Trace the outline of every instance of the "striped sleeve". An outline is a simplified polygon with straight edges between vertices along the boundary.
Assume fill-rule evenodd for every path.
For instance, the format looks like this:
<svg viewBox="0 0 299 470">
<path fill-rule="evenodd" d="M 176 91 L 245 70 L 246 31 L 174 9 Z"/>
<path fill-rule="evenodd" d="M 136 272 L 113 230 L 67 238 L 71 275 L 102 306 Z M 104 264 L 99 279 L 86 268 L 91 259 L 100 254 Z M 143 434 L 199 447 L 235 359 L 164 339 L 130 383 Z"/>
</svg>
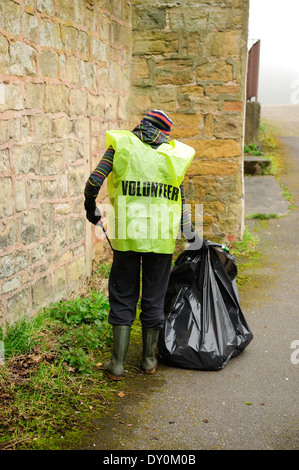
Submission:
<svg viewBox="0 0 299 470">
<path fill-rule="evenodd" d="M 112 170 L 113 166 L 114 149 L 110 146 L 106 151 L 103 156 L 101 160 L 89 177 L 86 183 L 85 189 L 84 193 L 86 197 L 92 198 L 96 198 L 103 183 L 106 178 Z"/>
</svg>

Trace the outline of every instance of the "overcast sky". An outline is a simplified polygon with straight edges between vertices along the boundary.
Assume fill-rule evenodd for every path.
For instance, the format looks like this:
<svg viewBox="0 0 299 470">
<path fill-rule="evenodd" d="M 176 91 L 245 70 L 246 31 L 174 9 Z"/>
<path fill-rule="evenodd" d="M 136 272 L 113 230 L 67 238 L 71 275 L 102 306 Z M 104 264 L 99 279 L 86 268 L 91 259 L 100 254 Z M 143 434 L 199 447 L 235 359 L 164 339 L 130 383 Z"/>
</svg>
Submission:
<svg viewBox="0 0 299 470">
<path fill-rule="evenodd" d="M 249 47 L 252 43 L 251 40 L 261 39 L 261 47 L 260 68 L 258 101 L 264 104 L 299 104 L 299 0 L 250 0 L 249 33 Z"/>
</svg>

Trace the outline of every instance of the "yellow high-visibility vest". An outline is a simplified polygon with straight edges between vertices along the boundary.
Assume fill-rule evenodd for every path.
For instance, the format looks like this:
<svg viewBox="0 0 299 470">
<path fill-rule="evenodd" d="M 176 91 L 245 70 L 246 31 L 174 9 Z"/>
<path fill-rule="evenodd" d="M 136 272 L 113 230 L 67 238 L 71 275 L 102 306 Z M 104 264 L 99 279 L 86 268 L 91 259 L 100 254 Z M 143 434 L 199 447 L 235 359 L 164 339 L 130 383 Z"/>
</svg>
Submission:
<svg viewBox="0 0 299 470">
<path fill-rule="evenodd" d="M 195 151 L 192 147 L 175 140 L 162 144 L 156 149 L 144 143 L 136 136 L 128 131 L 117 130 L 106 132 L 106 147 L 112 146 L 115 151 L 113 162 L 113 169 L 108 178 L 108 193 L 112 208 L 109 218 L 109 229 L 112 246 L 115 250 L 124 251 L 151 252 L 173 254 L 181 218 L 181 201 L 180 186 L 183 181 L 185 173 L 194 156 Z"/>
</svg>

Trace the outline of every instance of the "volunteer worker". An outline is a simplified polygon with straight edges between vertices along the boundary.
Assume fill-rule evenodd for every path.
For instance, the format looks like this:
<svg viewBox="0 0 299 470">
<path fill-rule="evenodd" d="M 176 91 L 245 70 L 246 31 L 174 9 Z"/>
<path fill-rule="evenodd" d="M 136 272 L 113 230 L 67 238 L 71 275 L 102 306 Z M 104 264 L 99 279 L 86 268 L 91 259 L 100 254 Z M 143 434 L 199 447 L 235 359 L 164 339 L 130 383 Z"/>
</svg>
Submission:
<svg viewBox="0 0 299 470">
<path fill-rule="evenodd" d="M 85 207 L 87 220 L 96 225 L 102 216 L 96 214 L 96 198 L 104 180 L 108 176 L 108 192 L 111 205 L 113 209 L 109 226 L 111 241 L 113 248 L 113 260 L 109 280 L 109 299 L 110 305 L 109 322 L 113 327 L 113 347 L 111 361 L 104 365 L 108 377 L 113 380 L 119 380 L 123 377 L 125 361 L 130 339 L 130 329 L 136 315 L 136 307 L 140 293 L 140 270 L 142 266 L 142 288 L 140 320 L 142 325 L 142 334 L 143 346 L 141 367 L 144 373 L 155 373 L 157 362 L 155 354 L 159 333 L 164 323 L 164 299 L 168 284 L 176 238 L 180 225 L 185 236 L 191 243 L 198 239 L 185 206 L 183 181 L 185 173 L 194 156 L 194 149 L 176 140 L 168 141 L 173 123 L 164 111 L 159 109 L 148 112 L 132 132 L 119 130 L 106 132 L 106 152 L 97 167 L 91 174 L 85 186 Z"/>
</svg>

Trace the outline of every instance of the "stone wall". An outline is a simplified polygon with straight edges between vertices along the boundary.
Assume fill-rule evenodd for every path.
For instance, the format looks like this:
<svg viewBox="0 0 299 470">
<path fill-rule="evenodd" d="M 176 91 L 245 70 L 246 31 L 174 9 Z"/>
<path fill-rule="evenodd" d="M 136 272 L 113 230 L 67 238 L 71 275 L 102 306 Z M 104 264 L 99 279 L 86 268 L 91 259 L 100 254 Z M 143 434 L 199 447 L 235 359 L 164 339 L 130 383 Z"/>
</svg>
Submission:
<svg viewBox="0 0 299 470">
<path fill-rule="evenodd" d="M 173 121 L 173 137 L 182 140 L 196 149 L 195 159 L 187 173 L 185 181 L 187 200 L 192 206 L 192 216 L 194 204 L 203 203 L 203 222 L 204 236 L 212 240 L 229 242 L 242 236 L 243 228 L 243 161 L 242 152 L 244 131 L 245 82 L 247 59 L 247 40 L 249 0 L 154 0 L 149 3 L 139 0 L 135 0 L 133 12 L 133 79 L 131 127 L 149 109 L 159 107 L 168 112 Z"/>
<path fill-rule="evenodd" d="M 130 84 L 129 73 L 131 62 L 131 4 L 124 0 L 0 0 L 0 213 L 0 325 L 15 321 L 18 315 L 31 314 L 49 302 L 62 299 L 70 290 L 74 290 L 91 270 L 92 250 L 90 240 L 90 224 L 86 222 L 83 207 L 83 193 L 85 182 L 105 148 L 105 129 L 128 126 Z"/>
</svg>

